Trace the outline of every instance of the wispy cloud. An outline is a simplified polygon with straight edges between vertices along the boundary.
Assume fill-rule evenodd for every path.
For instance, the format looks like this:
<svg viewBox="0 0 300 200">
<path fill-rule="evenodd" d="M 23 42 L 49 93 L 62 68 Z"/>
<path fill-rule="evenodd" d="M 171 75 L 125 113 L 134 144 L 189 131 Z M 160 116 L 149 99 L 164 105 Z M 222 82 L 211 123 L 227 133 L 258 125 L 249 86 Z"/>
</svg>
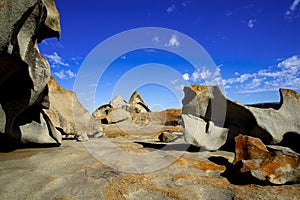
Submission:
<svg viewBox="0 0 300 200">
<path fill-rule="evenodd" d="M 54 72 L 53 74 L 55 74 L 53 75 L 60 79 L 69 80 L 67 79 L 75 78 L 76 76 L 76 74 L 69 69 L 67 70 L 63 70 L 63 69 L 58 72 Z"/>
<path fill-rule="evenodd" d="M 179 47 L 180 46 L 180 42 L 178 36 L 174 34 L 173 34 L 170 39 L 168 43 L 167 42 L 166 46 L 171 47 Z"/>
<path fill-rule="evenodd" d="M 182 1 L 182 6 L 185 7 L 190 5 L 191 3 L 191 1 L 187 0 L 183 2 Z"/>
<path fill-rule="evenodd" d="M 45 57 L 48 58 L 49 62 L 50 62 L 51 66 L 55 68 L 55 67 L 64 66 L 69 66 L 69 64 L 63 61 L 62 57 L 57 54 L 59 53 L 55 52 L 52 54 L 45 54 Z"/>
<path fill-rule="evenodd" d="M 251 30 L 253 28 L 256 22 L 256 20 L 254 19 L 250 19 L 248 22 L 248 26 Z"/>
<path fill-rule="evenodd" d="M 176 6 L 173 4 L 169 6 L 166 11 L 168 12 L 166 13 L 171 13 L 175 11 L 176 10 Z"/>
<path fill-rule="evenodd" d="M 156 36 L 152 38 L 152 42 L 155 44 L 157 44 L 161 41 L 160 40 L 158 36 Z"/>
<path fill-rule="evenodd" d="M 276 91 L 280 88 L 300 89 L 300 56 L 293 56 L 283 60 L 278 63 L 274 66 L 267 67 L 256 72 L 252 73 L 243 73 L 235 72 L 233 77 L 225 79 L 221 78 L 221 66 L 217 67 L 215 72 L 213 72 L 204 67 L 200 70 L 196 70 L 191 74 L 186 73 L 182 75 L 183 79 L 187 81 L 199 82 L 200 83 L 204 81 L 206 85 L 207 84 L 215 84 L 220 85 L 227 89 L 232 87 L 238 93 L 251 93 L 267 91 Z"/>
<path fill-rule="evenodd" d="M 218 65 L 214 70 L 211 70 L 205 67 L 205 66 L 200 69 L 195 70 L 192 74 L 190 74 L 186 73 L 182 75 L 182 78 L 186 81 L 200 82 L 202 83 L 214 85 L 219 85 L 223 84 L 223 81 L 220 74 L 222 65 Z"/>
<path fill-rule="evenodd" d="M 271 66 L 265 69 L 262 69 L 254 73 L 248 74 L 242 74 L 237 77 L 227 79 L 222 81 L 224 84 L 230 86 L 236 83 L 240 83 L 234 86 L 238 89 L 238 93 L 249 93 L 267 91 L 275 91 L 281 88 L 285 88 L 300 89 L 300 56 L 293 56 L 289 58 L 282 61 L 275 66 Z"/>
<path fill-rule="evenodd" d="M 285 18 L 289 21 L 290 21 L 290 22 L 294 20 L 294 19 L 299 17 L 299 12 L 296 11 L 299 10 L 300 5 L 299 7 L 300 0 L 294 0 L 292 4 L 288 9 L 285 14 Z"/>
</svg>

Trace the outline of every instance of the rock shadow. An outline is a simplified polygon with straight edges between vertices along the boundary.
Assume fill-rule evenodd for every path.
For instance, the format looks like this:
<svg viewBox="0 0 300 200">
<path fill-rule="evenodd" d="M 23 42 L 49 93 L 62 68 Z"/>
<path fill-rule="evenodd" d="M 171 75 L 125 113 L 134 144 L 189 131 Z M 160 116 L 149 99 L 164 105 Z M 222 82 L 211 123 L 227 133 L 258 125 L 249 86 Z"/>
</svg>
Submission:
<svg viewBox="0 0 300 200">
<path fill-rule="evenodd" d="M 226 167 L 226 169 L 222 174 L 221 172 L 221 176 L 227 179 L 231 184 L 238 185 L 244 185 L 255 184 L 265 186 L 270 184 L 265 181 L 260 181 L 256 179 L 249 175 L 249 177 L 247 174 L 243 175 L 238 174 L 236 169 L 234 168 L 240 168 L 240 166 L 238 162 L 234 167 L 232 163 L 230 163 L 226 158 L 219 156 L 212 156 L 208 158 L 208 160 L 218 165 L 222 165 Z"/>
<path fill-rule="evenodd" d="M 135 141 L 135 143 L 140 144 L 145 148 L 157 149 L 165 151 L 180 151 L 195 152 L 199 152 L 206 151 L 206 149 L 199 147 L 194 146 L 189 144 L 169 144 L 155 143 L 151 143 L 145 142 Z"/>
</svg>

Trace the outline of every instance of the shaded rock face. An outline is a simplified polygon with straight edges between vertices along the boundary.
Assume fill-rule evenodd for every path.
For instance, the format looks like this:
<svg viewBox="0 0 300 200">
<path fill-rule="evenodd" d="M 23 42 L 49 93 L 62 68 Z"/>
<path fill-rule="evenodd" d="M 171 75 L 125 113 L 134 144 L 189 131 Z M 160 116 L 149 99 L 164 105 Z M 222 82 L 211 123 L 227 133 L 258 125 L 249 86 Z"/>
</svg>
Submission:
<svg viewBox="0 0 300 200">
<path fill-rule="evenodd" d="M 211 150 L 215 150 L 225 145 L 234 145 L 234 137 L 240 134 L 248 135 L 260 138 L 266 144 L 280 144 L 288 146 L 299 152 L 299 148 L 294 142 L 300 139 L 300 119 L 298 114 L 300 111 L 300 97 L 298 93 L 294 91 L 286 89 L 280 89 L 281 101 L 279 105 L 275 104 L 275 108 L 269 107 L 273 105 L 270 103 L 268 108 L 261 108 L 262 106 L 255 107 L 242 105 L 241 103 L 230 101 L 223 95 L 219 87 L 213 86 L 190 85 L 184 88 L 185 96 L 182 101 L 183 105 L 182 111 L 185 130 L 185 136 L 186 142 L 200 147 L 204 147 Z"/>
<path fill-rule="evenodd" d="M 59 145 L 61 142 L 61 134 L 55 129 L 43 110 L 49 108 L 48 91 L 47 84 L 50 78 L 50 68 L 48 62 L 38 51 L 37 43 L 48 37 L 59 37 L 60 33 L 60 27 L 59 14 L 53 0 L 31 0 L 17 1 L 13 0 L 11 1 L 5 1 L 0 8 L 0 23 L 1 27 L 0 32 L 0 91 L 1 95 L 0 100 L 0 131 L 1 141 L 9 146 L 8 140 L 14 143 L 26 143 L 55 144 Z"/>
<path fill-rule="evenodd" d="M 44 111 L 48 116 L 56 128 L 61 131 L 62 134 L 67 135 L 74 135 L 78 137 L 83 134 L 85 134 L 89 136 L 93 136 L 97 135 L 97 137 L 101 136 L 103 131 L 99 122 L 99 121 L 92 117 L 84 107 L 80 103 L 77 98 L 75 93 L 71 91 L 63 89 L 59 85 L 52 76 L 48 84 L 49 90 L 49 95 L 50 105 L 49 109 L 45 109 Z"/>
<path fill-rule="evenodd" d="M 245 182 L 257 181 L 275 184 L 296 183 L 300 183 L 300 160 L 299 155 L 291 151 L 275 150 L 271 148 L 270 152 L 260 139 L 248 136 L 237 136 L 235 139 L 236 144 L 235 149 L 235 158 L 233 162 L 235 173 Z"/>
</svg>

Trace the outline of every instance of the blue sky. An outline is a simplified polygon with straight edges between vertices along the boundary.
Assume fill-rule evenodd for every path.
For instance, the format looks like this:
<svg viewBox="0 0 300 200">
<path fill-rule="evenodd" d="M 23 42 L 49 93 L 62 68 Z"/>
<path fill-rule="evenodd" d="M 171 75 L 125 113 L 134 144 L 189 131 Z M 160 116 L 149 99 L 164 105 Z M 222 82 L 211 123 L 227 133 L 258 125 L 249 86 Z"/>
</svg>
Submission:
<svg viewBox="0 0 300 200">
<path fill-rule="evenodd" d="M 41 52 L 48 60 L 51 66 L 52 73 L 61 86 L 67 89 L 73 90 L 82 66 L 99 44 L 119 33 L 133 29 L 144 27 L 160 27 L 170 29 L 186 35 L 200 44 L 209 55 L 216 65 L 216 70 L 211 70 L 205 66 L 200 66 L 196 69 L 188 61 L 174 53 L 153 48 L 136 50 L 122 54 L 108 66 L 98 82 L 87 85 L 85 94 L 77 94 L 83 105 L 91 112 L 100 105 L 106 103 L 116 95 L 121 94 L 127 101 L 134 87 L 126 87 L 129 82 L 118 84 L 130 72 L 131 82 L 136 83 L 141 79 L 145 79 L 145 72 L 142 76 L 136 73 L 141 65 L 146 64 L 145 69 L 153 64 L 153 74 L 147 74 L 148 82 L 136 87 L 150 107 L 162 109 L 181 106 L 182 86 L 187 84 L 194 83 L 208 84 L 207 78 L 215 78 L 217 83 L 221 85 L 226 96 L 233 100 L 239 100 L 244 103 L 279 101 L 278 89 L 282 87 L 300 91 L 300 0 L 218 0 L 214 1 L 204 0 L 126 0 L 94 1 L 88 0 L 83 3 L 63 1 L 55 1 L 61 16 L 61 25 L 62 31 L 60 40 L 48 39 L 39 44 Z M 169 38 L 165 45 L 179 50 L 185 44 L 175 31 Z M 169 75 L 167 71 L 158 72 L 154 69 L 162 67 L 159 64 L 173 68 L 179 75 L 180 79 Z M 151 77 L 156 80 L 158 76 L 172 84 L 163 85 L 156 81 L 151 82 Z M 160 34 L 153 38 L 153 42 L 159 42 Z M 99 59 L 106 60 L 99 54 Z M 97 71 L 91 70 L 91 74 Z M 113 48 L 118 49 L 118 45 Z"/>
</svg>

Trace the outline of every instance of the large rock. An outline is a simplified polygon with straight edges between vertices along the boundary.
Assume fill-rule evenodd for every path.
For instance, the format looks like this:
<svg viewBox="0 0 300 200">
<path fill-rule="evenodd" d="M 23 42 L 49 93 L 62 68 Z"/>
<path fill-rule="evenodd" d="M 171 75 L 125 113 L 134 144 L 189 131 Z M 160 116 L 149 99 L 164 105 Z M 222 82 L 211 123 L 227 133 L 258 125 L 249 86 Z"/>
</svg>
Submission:
<svg viewBox="0 0 300 200">
<path fill-rule="evenodd" d="M 107 104 L 101 106 L 94 111 L 92 115 L 99 120 L 104 124 L 113 124 L 129 120 L 131 124 L 131 122 L 140 126 L 144 126 L 150 123 L 151 119 L 149 114 L 150 110 L 147 105 L 142 99 L 140 95 L 136 90 L 131 96 L 129 102 L 127 103 L 121 96 L 117 96 L 113 99 Z"/>
<path fill-rule="evenodd" d="M 79 135 L 86 134 L 91 136 L 95 135 L 100 136 L 103 131 L 99 122 L 89 114 L 89 113 L 80 103 L 77 98 L 75 93 L 71 91 L 63 89 L 58 84 L 52 76 L 48 84 L 49 91 L 50 108 L 43 111 L 48 115 L 55 127 L 59 130 L 65 135 L 75 135 L 77 138 Z"/>
<path fill-rule="evenodd" d="M 131 109 L 135 109 L 137 113 L 144 112 L 150 112 L 150 109 L 149 109 L 147 104 L 145 103 L 141 97 L 141 95 L 136 91 L 134 91 L 134 92 L 131 96 L 128 102 L 128 104 L 132 105 L 133 108 Z"/>
<path fill-rule="evenodd" d="M 270 152 L 260 139 L 248 136 L 237 136 L 235 139 L 236 144 L 235 149 L 235 158 L 233 162 L 236 174 L 242 178 L 244 182 L 256 180 L 262 182 L 277 184 L 294 183 L 300 183 L 300 159 L 299 154 L 294 153 L 291 151 L 274 150 L 274 149 Z"/>
<path fill-rule="evenodd" d="M 233 138 L 239 134 L 249 135 L 260 138 L 266 144 L 276 144 L 280 143 L 290 147 L 299 152 L 299 147 L 295 144 L 300 138 L 300 117 L 298 114 L 300 111 L 300 97 L 298 93 L 294 91 L 286 89 L 280 89 L 281 100 L 279 105 L 275 104 L 265 104 L 265 106 L 246 106 L 228 99 L 223 95 L 219 87 L 213 86 L 190 85 L 184 88 L 185 96 L 182 101 L 183 105 L 182 109 L 185 131 L 185 138 L 188 143 L 198 146 L 204 146 L 206 145 L 198 141 L 209 141 L 212 134 L 215 138 L 219 138 L 220 142 L 210 142 L 217 144 L 209 149 L 217 149 L 226 144 L 233 144 Z M 227 129 L 228 131 L 227 137 L 223 137 Z M 188 126 L 193 125 L 193 128 Z M 211 130 L 209 133 L 207 130 Z"/>
<path fill-rule="evenodd" d="M 228 129 L 219 127 L 214 125 L 215 124 L 211 121 L 207 122 L 200 118 L 198 118 L 192 115 L 187 115 L 185 114 L 182 116 L 184 123 L 185 142 L 205 149 L 214 151 L 218 149 L 225 144 L 225 143 L 227 139 Z M 201 133 L 201 135 L 198 134 Z"/>
<path fill-rule="evenodd" d="M 1 141 L 9 146 L 8 140 L 14 143 L 40 143 L 55 144 L 59 145 L 61 142 L 61 135 L 53 126 L 51 122 L 45 115 L 43 110 L 49 107 L 47 84 L 50 78 L 50 68 L 48 62 L 38 51 L 37 43 L 48 37 L 59 37 L 60 33 L 60 27 L 59 14 L 53 0 L 25 0 L 21 1 L 13 0 L 1 4 L 0 11 L 0 71 L 0 133 Z"/>
</svg>

